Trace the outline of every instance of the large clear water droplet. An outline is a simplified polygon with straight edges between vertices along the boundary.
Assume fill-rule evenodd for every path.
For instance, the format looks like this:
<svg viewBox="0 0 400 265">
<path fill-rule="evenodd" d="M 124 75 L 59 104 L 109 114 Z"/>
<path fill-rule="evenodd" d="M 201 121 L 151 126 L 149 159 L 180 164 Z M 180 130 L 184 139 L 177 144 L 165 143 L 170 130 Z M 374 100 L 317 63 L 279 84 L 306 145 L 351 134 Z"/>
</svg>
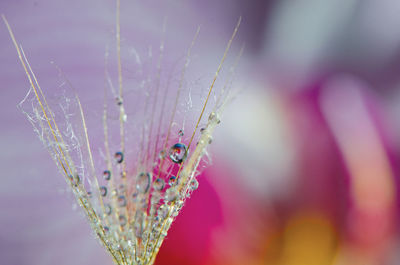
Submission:
<svg viewBox="0 0 400 265">
<path fill-rule="evenodd" d="M 178 133 L 178 135 L 182 137 L 183 135 L 184 137 L 184 132 L 181 128 Z"/>
<path fill-rule="evenodd" d="M 143 172 L 138 175 L 137 180 L 136 187 L 139 192 L 145 193 L 149 190 L 151 178 L 151 174 L 149 173 L 145 173 Z"/>
<path fill-rule="evenodd" d="M 181 163 L 186 159 L 187 155 L 187 146 L 181 143 L 177 143 L 172 146 L 169 151 L 169 156 L 171 160 L 175 163 Z"/>
</svg>

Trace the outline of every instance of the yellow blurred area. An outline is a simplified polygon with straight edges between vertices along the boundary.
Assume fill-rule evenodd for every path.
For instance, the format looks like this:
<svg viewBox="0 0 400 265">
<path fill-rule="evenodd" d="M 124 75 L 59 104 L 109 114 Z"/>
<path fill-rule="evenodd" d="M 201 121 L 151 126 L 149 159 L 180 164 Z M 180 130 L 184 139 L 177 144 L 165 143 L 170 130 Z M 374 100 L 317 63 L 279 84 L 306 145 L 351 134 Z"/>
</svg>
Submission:
<svg viewBox="0 0 400 265">
<path fill-rule="evenodd" d="M 337 237 L 333 227 L 327 219 L 321 216 L 311 214 L 309 215 L 302 215 L 295 217 L 288 222 L 283 235 L 282 255 L 278 264 L 287 265 L 315 265 L 332 264 L 333 258 L 336 251 Z"/>
<path fill-rule="evenodd" d="M 290 218 L 284 227 L 282 233 L 276 235 L 267 245 L 267 256 L 263 264 L 286 265 L 328 265 L 333 264 L 334 258 L 337 252 L 338 236 L 334 227 L 327 217 L 317 213 L 307 213 L 303 212 Z"/>
</svg>

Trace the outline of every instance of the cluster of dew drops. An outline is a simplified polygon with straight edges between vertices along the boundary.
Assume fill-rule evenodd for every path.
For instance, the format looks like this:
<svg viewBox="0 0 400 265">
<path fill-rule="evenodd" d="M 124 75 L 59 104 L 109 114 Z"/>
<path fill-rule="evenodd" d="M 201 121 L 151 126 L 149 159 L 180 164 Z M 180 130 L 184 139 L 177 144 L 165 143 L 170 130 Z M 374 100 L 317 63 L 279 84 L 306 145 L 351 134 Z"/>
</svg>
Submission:
<svg viewBox="0 0 400 265">
<path fill-rule="evenodd" d="M 158 216 L 166 217 L 165 207 L 159 205 L 161 199 L 161 192 L 165 192 L 164 201 L 169 202 L 175 201 L 177 198 L 177 192 L 176 188 L 179 180 L 177 176 L 167 174 L 167 179 L 163 178 L 159 173 L 157 178 L 152 172 L 140 172 L 136 177 L 136 181 L 134 187 L 135 189 L 129 193 L 123 183 L 119 184 L 110 193 L 106 184 L 99 187 L 99 195 L 105 199 L 110 195 L 115 196 L 116 206 L 122 208 L 127 206 L 128 202 L 126 196 L 131 197 L 132 201 L 135 203 L 139 195 L 146 196 L 152 187 L 153 191 L 150 205 L 146 202 L 143 208 L 145 209 L 150 206 L 151 210 L 152 203 L 158 204 L 159 208 L 149 212 L 149 214 L 155 216 L 156 220 L 160 218 Z M 188 155 L 188 149 L 186 145 L 180 142 L 179 142 L 172 145 L 168 150 L 168 159 L 174 163 L 180 165 L 185 161 Z M 118 151 L 114 155 L 114 160 L 117 165 L 122 164 L 125 158 L 123 152 Z M 110 203 L 104 203 L 104 212 L 106 216 L 110 216 L 113 212 L 113 208 Z M 102 172 L 103 180 L 107 183 L 113 176 L 110 170 L 107 169 Z M 123 227 L 127 224 L 127 218 L 121 211 L 118 216 L 119 225 Z M 189 181 L 188 188 L 192 191 L 197 189 L 199 185 L 197 180 L 194 178 Z M 167 157 L 167 153 L 163 149 L 160 153 L 160 159 L 164 159 Z M 182 129 L 178 133 L 180 140 L 184 133 Z M 136 235 L 139 236 L 143 232 L 143 228 L 141 227 L 137 230 L 141 231 Z M 122 172 L 120 177 L 125 178 L 126 176 L 126 172 Z M 88 197 L 92 198 L 92 192 L 88 191 Z M 104 231 L 109 231 L 108 227 L 104 225 Z"/>
</svg>

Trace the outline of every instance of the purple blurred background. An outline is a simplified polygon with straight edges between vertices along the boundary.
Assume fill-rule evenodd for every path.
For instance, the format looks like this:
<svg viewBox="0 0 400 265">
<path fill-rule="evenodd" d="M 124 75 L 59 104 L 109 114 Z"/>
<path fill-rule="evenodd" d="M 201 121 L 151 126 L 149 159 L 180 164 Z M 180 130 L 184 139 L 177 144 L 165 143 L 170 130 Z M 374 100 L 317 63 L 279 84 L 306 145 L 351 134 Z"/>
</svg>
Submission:
<svg viewBox="0 0 400 265">
<path fill-rule="evenodd" d="M 178 53 L 192 37 L 198 24 L 202 24 L 202 33 L 198 44 L 199 54 L 206 54 L 207 68 L 213 72 L 240 14 L 244 19 L 232 50 L 238 50 L 244 42 L 246 46 L 234 86 L 243 89 L 226 111 L 211 147 L 213 163 L 199 179 L 200 185 L 177 219 L 161 249 L 156 264 L 197 264 L 356 265 L 397 265 L 400 258 L 399 218 L 400 96 L 400 2 L 393 0 L 350 0 L 268 1 L 264 0 L 178 1 L 123 1 L 121 24 L 123 37 L 140 46 L 145 42 L 158 43 L 164 15 L 168 17 L 167 39 L 187 41 L 171 50 Z M 94 238 L 86 221 L 76 206 L 53 162 L 33 132 L 30 124 L 15 106 L 24 98 L 29 86 L 5 26 L 0 25 L 1 132 L 0 143 L 1 152 L 0 166 L 3 170 L 0 188 L 0 264 L 8 265 L 85 264 L 111 264 L 112 260 Z M 43 87 L 56 90 L 59 83 L 57 72 L 50 62 L 54 61 L 61 66 L 81 95 L 89 95 L 104 83 L 104 49 L 113 40 L 115 1 L 56 1 L 2 0 L 0 4 L 0 13 L 5 14 Z"/>
</svg>

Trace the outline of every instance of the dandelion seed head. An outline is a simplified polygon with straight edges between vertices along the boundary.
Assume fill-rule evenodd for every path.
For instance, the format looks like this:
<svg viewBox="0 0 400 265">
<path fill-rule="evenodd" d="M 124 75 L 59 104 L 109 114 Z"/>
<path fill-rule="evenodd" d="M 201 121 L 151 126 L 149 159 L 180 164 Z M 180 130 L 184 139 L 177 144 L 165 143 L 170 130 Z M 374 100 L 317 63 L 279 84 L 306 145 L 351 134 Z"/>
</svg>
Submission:
<svg viewBox="0 0 400 265">
<path fill-rule="evenodd" d="M 20 106 L 71 188 L 78 204 L 84 212 L 95 234 L 117 264 L 152 264 L 161 245 L 174 219 L 179 213 L 185 201 L 198 186 L 197 176 L 213 131 L 219 122 L 219 115 L 226 98 L 207 106 L 209 100 L 215 98 L 214 84 L 230 46 L 230 42 L 208 90 L 198 89 L 202 87 L 198 79 L 192 77 L 194 71 L 190 72 L 190 67 L 194 62 L 193 50 L 201 28 L 196 31 L 183 56 L 172 58 L 166 52 L 169 46 L 165 39 L 165 24 L 158 49 L 150 45 L 144 49 L 129 47 L 129 44 L 121 40 L 119 18 L 119 0 L 117 11 L 116 43 L 105 52 L 104 89 L 104 101 L 100 104 L 103 108 L 88 108 L 86 104 L 89 99 L 80 100 L 71 82 L 59 66 L 55 66 L 61 81 L 59 96 L 49 96 L 42 89 L 21 47 L 17 45 L 10 28 L 11 36 L 29 80 L 31 88 Z M 201 121 L 204 128 L 200 134 L 198 126 Z M 207 113 L 211 113 L 207 121 Z"/>
</svg>

